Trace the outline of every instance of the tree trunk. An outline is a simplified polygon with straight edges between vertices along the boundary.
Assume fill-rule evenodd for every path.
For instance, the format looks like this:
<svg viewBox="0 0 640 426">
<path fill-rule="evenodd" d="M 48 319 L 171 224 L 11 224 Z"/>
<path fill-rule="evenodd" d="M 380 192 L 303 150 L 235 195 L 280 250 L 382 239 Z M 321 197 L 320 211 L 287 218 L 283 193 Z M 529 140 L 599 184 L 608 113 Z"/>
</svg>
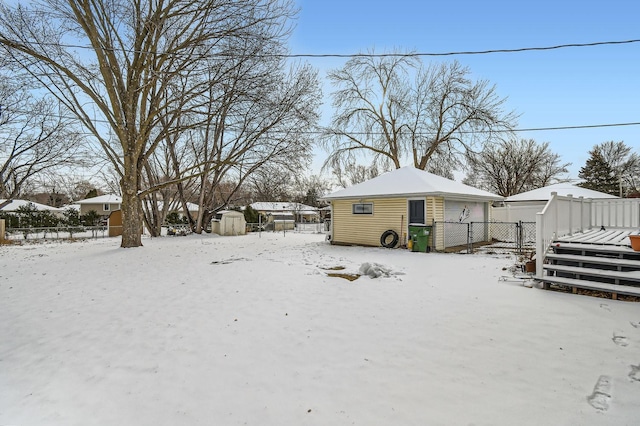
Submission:
<svg viewBox="0 0 640 426">
<path fill-rule="evenodd" d="M 141 202 L 138 195 L 138 171 L 135 163 L 125 156 L 125 173 L 121 181 L 122 191 L 122 202 L 121 207 L 123 218 L 123 230 L 121 243 L 121 247 L 126 248 L 138 247 L 142 246 L 141 236 L 143 223 L 143 219 Z"/>
<path fill-rule="evenodd" d="M 202 189 L 199 195 L 199 209 L 195 227 L 194 232 L 201 235 L 203 228 L 203 222 L 205 206 L 205 195 L 207 192 L 206 187 L 208 183 L 206 174 L 204 174 L 201 179 L 201 187 Z"/>
</svg>

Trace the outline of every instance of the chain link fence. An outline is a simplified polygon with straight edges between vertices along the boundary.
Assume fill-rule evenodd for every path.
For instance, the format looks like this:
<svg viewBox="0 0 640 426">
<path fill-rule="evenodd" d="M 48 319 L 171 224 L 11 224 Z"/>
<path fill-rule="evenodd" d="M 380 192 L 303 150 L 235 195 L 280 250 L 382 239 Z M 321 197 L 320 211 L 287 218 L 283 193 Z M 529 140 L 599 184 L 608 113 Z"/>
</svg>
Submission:
<svg viewBox="0 0 640 426">
<path fill-rule="evenodd" d="M 536 222 L 530 222 L 445 222 L 434 222 L 433 238 L 437 249 L 448 252 L 461 252 L 472 253 L 476 251 L 493 251 L 498 250 L 522 253 L 535 250 Z"/>
<path fill-rule="evenodd" d="M 105 226 L 64 226 L 60 227 L 37 227 L 5 228 L 5 238 L 8 240 L 52 240 L 75 239 L 91 239 L 104 238 L 108 237 L 108 228 Z"/>
</svg>

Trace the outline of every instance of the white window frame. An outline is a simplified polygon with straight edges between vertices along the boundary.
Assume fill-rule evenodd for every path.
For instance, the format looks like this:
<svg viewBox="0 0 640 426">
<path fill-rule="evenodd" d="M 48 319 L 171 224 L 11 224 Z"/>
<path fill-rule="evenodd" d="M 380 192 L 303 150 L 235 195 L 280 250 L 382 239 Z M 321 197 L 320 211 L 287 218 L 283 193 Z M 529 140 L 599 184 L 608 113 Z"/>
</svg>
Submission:
<svg viewBox="0 0 640 426">
<path fill-rule="evenodd" d="M 110 211 L 110 204 L 106 203 L 104 204 L 103 205 L 103 211 Z"/>
</svg>

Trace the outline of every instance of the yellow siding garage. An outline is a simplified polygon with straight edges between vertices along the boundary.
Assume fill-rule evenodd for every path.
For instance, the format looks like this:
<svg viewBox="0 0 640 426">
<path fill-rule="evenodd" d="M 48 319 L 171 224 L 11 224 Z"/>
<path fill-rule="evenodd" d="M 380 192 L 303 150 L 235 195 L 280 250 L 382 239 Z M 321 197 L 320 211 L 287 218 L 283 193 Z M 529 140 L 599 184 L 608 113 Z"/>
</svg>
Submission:
<svg viewBox="0 0 640 426">
<path fill-rule="evenodd" d="M 380 246 L 380 238 L 383 232 L 390 229 L 394 230 L 399 236 L 403 235 L 401 231 L 407 224 L 407 201 L 404 197 L 394 199 L 370 199 L 336 200 L 332 202 L 332 218 L 333 232 L 332 243 L 337 244 L 342 244 L 372 246 Z M 367 204 L 372 203 L 372 214 L 353 214 L 353 204 Z"/>
<path fill-rule="evenodd" d="M 472 210 L 482 213 L 482 221 L 487 222 L 489 203 L 503 198 L 499 196 L 410 166 L 407 166 L 382 174 L 367 181 L 337 191 L 324 197 L 332 205 L 331 240 L 334 244 L 381 246 L 380 238 L 388 229 L 398 234 L 400 246 L 407 243 L 408 223 L 413 222 L 436 226 L 429 245 L 436 250 L 444 250 L 448 243 L 443 225 L 451 209 L 455 207 L 456 221 L 471 219 Z M 390 239 L 385 239 L 385 245 L 390 243 Z M 470 218 L 465 215 L 468 209 Z"/>
<path fill-rule="evenodd" d="M 444 221 L 444 205 L 445 205 L 443 197 L 427 197 L 427 224 L 431 224 L 435 221 L 436 222 L 440 222 Z M 440 232 L 434 232 L 431 237 L 436 239 L 432 243 L 432 247 L 436 250 L 444 250 L 445 244 L 444 237 L 444 233 Z"/>
<path fill-rule="evenodd" d="M 408 227 L 408 198 L 378 198 L 376 199 L 349 199 L 332 201 L 332 243 L 337 244 L 372 246 L 381 246 L 380 241 L 381 235 L 388 230 L 393 230 L 400 236 L 400 244 L 405 244 Z M 430 225 L 434 220 L 442 220 L 443 216 L 444 200 L 439 197 L 426 197 L 426 224 Z M 353 214 L 353 204 L 371 204 L 372 214 Z"/>
</svg>

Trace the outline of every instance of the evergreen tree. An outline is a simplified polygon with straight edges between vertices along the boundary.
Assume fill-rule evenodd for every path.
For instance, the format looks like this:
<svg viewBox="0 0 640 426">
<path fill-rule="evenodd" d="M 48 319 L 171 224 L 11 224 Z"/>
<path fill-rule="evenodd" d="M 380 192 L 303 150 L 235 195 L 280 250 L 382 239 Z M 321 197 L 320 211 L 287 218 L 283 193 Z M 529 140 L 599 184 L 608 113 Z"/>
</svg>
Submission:
<svg viewBox="0 0 640 426">
<path fill-rule="evenodd" d="M 613 195 L 618 195 L 619 191 L 619 180 L 613 168 L 604 158 L 598 146 L 589 151 L 590 156 L 587 160 L 585 166 L 580 169 L 579 176 L 584 181 L 578 185 L 588 189 L 602 192 Z"/>
<path fill-rule="evenodd" d="M 95 210 L 90 210 L 85 214 L 79 217 L 80 221 L 80 222 L 87 226 L 96 226 L 99 224 L 101 217 Z"/>
<path fill-rule="evenodd" d="M 85 199 L 93 198 L 98 196 L 98 192 L 97 189 L 92 189 L 86 194 Z"/>
<path fill-rule="evenodd" d="M 249 205 L 247 205 L 244 211 L 244 216 L 247 223 L 258 223 L 259 221 L 259 213 Z"/>
<path fill-rule="evenodd" d="M 63 213 L 65 220 L 65 225 L 70 226 L 80 226 L 81 223 L 79 211 L 77 209 L 73 208 L 66 208 Z"/>
</svg>

